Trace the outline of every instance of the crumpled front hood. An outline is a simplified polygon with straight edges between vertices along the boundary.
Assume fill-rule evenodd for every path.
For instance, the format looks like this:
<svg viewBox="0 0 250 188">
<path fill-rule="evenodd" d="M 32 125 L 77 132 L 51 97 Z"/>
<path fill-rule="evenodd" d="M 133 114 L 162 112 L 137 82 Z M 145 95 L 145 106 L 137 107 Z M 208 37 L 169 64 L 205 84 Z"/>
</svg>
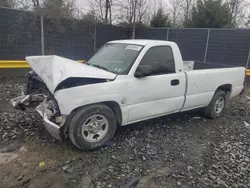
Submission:
<svg viewBox="0 0 250 188">
<path fill-rule="evenodd" d="M 32 56 L 26 57 L 26 59 L 29 65 L 44 82 L 51 93 L 54 93 L 55 89 L 59 83 L 60 83 L 66 79 L 71 77 L 88 78 L 94 78 L 112 80 L 117 76 L 116 74 L 103 70 L 84 64 L 79 63 L 75 61 L 65 58 L 53 55 L 54 56 Z"/>
</svg>

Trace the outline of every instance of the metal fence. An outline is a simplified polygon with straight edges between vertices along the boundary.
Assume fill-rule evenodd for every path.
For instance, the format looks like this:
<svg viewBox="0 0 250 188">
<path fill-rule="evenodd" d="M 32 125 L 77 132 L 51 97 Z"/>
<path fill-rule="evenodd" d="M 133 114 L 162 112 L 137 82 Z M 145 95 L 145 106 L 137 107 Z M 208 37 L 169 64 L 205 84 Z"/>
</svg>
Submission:
<svg viewBox="0 0 250 188">
<path fill-rule="evenodd" d="M 231 65 L 242 66 L 250 68 L 249 62 L 250 54 L 250 29 L 177 29 L 155 28 L 151 29 L 136 29 L 136 39 L 152 39 L 173 41 L 177 43 L 179 46 L 184 60 L 192 60 Z"/>
<path fill-rule="evenodd" d="M 0 8 L 0 60 L 24 60 L 25 57 L 31 55 L 39 55 L 43 54 L 48 55 L 53 54 L 77 60 L 88 60 L 94 53 L 98 49 L 107 41 L 120 39 L 131 38 L 131 32 L 129 29 L 108 25 L 91 23 L 76 19 L 69 20 L 65 19 L 58 19 L 44 16 L 31 12 L 10 9 L 4 8 Z M 250 67 L 249 61 L 250 57 L 250 29 L 174 29 L 160 28 L 158 29 L 136 29 L 136 33 L 135 38 L 159 39 L 173 41 L 179 45 L 184 60 L 191 60 L 242 66 Z"/>
<path fill-rule="evenodd" d="M 88 60 L 98 48 L 108 41 L 118 39 L 127 38 L 127 29 L 109 25 L 97 24 L 76 19 L 66 20 L 68 19 L 58 19 L 41 15 L 31 12 L 10 9 L 4 8 L 0 8 L 0 60 L 24 60 L 25 57 L 31 55 L 40 55 L 44 54 L 47 55 L 54 54 L 65 57 L 78 60 Z"/>
</svg>

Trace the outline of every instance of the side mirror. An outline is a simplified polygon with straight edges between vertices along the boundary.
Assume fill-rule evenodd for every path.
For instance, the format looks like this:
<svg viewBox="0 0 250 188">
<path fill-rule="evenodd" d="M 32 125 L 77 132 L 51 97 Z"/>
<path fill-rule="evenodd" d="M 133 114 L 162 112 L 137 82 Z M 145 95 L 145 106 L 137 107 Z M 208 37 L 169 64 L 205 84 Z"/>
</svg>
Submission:
<svg viewBox="0 0 250 188">
<path fill-rule="evenodd" d="M 145 76 L 150 76 L 152 74 L 153 70 L 151 66 L 147 65 L 139 65 L 135 73 L 135 77 L 138 78 L 147 77 Z"/>
</svg>

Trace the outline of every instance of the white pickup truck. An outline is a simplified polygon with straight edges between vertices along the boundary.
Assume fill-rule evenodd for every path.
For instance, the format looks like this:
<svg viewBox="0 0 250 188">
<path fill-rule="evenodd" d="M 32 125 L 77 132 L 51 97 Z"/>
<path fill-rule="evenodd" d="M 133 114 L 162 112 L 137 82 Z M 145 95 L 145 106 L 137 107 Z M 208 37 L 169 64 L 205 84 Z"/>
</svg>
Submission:
<svg viewBox="0 0 250 188">
<path fill-rule="evenodd" d="M 222 115 L 227 100 L 240 94 L 244 88 L 245 71 L 244 67 L 225 67 L 221 65 L 193 62 L 183 62 L 181 54 L 177 44 L 168 41 L 144 40 L 120 40 L 106 43 L 87 63 L 82 64 L 72 60 L 56 56 L 37 56 L 27 57 L 26 59 L 33 70 L 28 74 L 29 80 L 26 91 L 21 96 L 11 100 L 12 105 L 16 108 L 22 109 L 39 104 L 36 109 L 43 118 L 46 128 L 51 135 L 57 139 L 62 139 L 68 136 L 75 146 L 83 150 L 92 150 L 102 146 L 113 137 L 117 126 L 122 126 L 141 121 L 165 115 L 198 108 L 202 108 L 207 116 L 211 118 L 216 118 Z"/>
</svg>

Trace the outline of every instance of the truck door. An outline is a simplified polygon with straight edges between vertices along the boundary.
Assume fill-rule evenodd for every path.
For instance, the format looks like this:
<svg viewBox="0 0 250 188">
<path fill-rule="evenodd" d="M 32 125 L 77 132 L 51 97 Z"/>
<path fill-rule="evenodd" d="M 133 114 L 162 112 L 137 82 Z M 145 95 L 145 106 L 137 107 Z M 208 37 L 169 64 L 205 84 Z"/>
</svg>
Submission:
<svg viewBox="0 0 250 188">
<path fill-rule="evenodd" d="M 182 72 L 176 73 L 175 64 L 174 58 L 172 50 L 170 46 L 156 46 L 149 49 L 145 54 L 140 63 L 140 65 L 149 65 L 152 67 L 153 71 L 151 75 L 146 77 L 139 78 L 133 77 L 129 83 L 129 87 L 127 95 L 127 103 L 129 111 L 129 123 L 135 122 L 141 120 L 148 119 L 159 116 L 179 111 L 182 107 L 184 102 L 184 97 L 186 85 L 185 78 L 185 74 Z"/>
</svg>

